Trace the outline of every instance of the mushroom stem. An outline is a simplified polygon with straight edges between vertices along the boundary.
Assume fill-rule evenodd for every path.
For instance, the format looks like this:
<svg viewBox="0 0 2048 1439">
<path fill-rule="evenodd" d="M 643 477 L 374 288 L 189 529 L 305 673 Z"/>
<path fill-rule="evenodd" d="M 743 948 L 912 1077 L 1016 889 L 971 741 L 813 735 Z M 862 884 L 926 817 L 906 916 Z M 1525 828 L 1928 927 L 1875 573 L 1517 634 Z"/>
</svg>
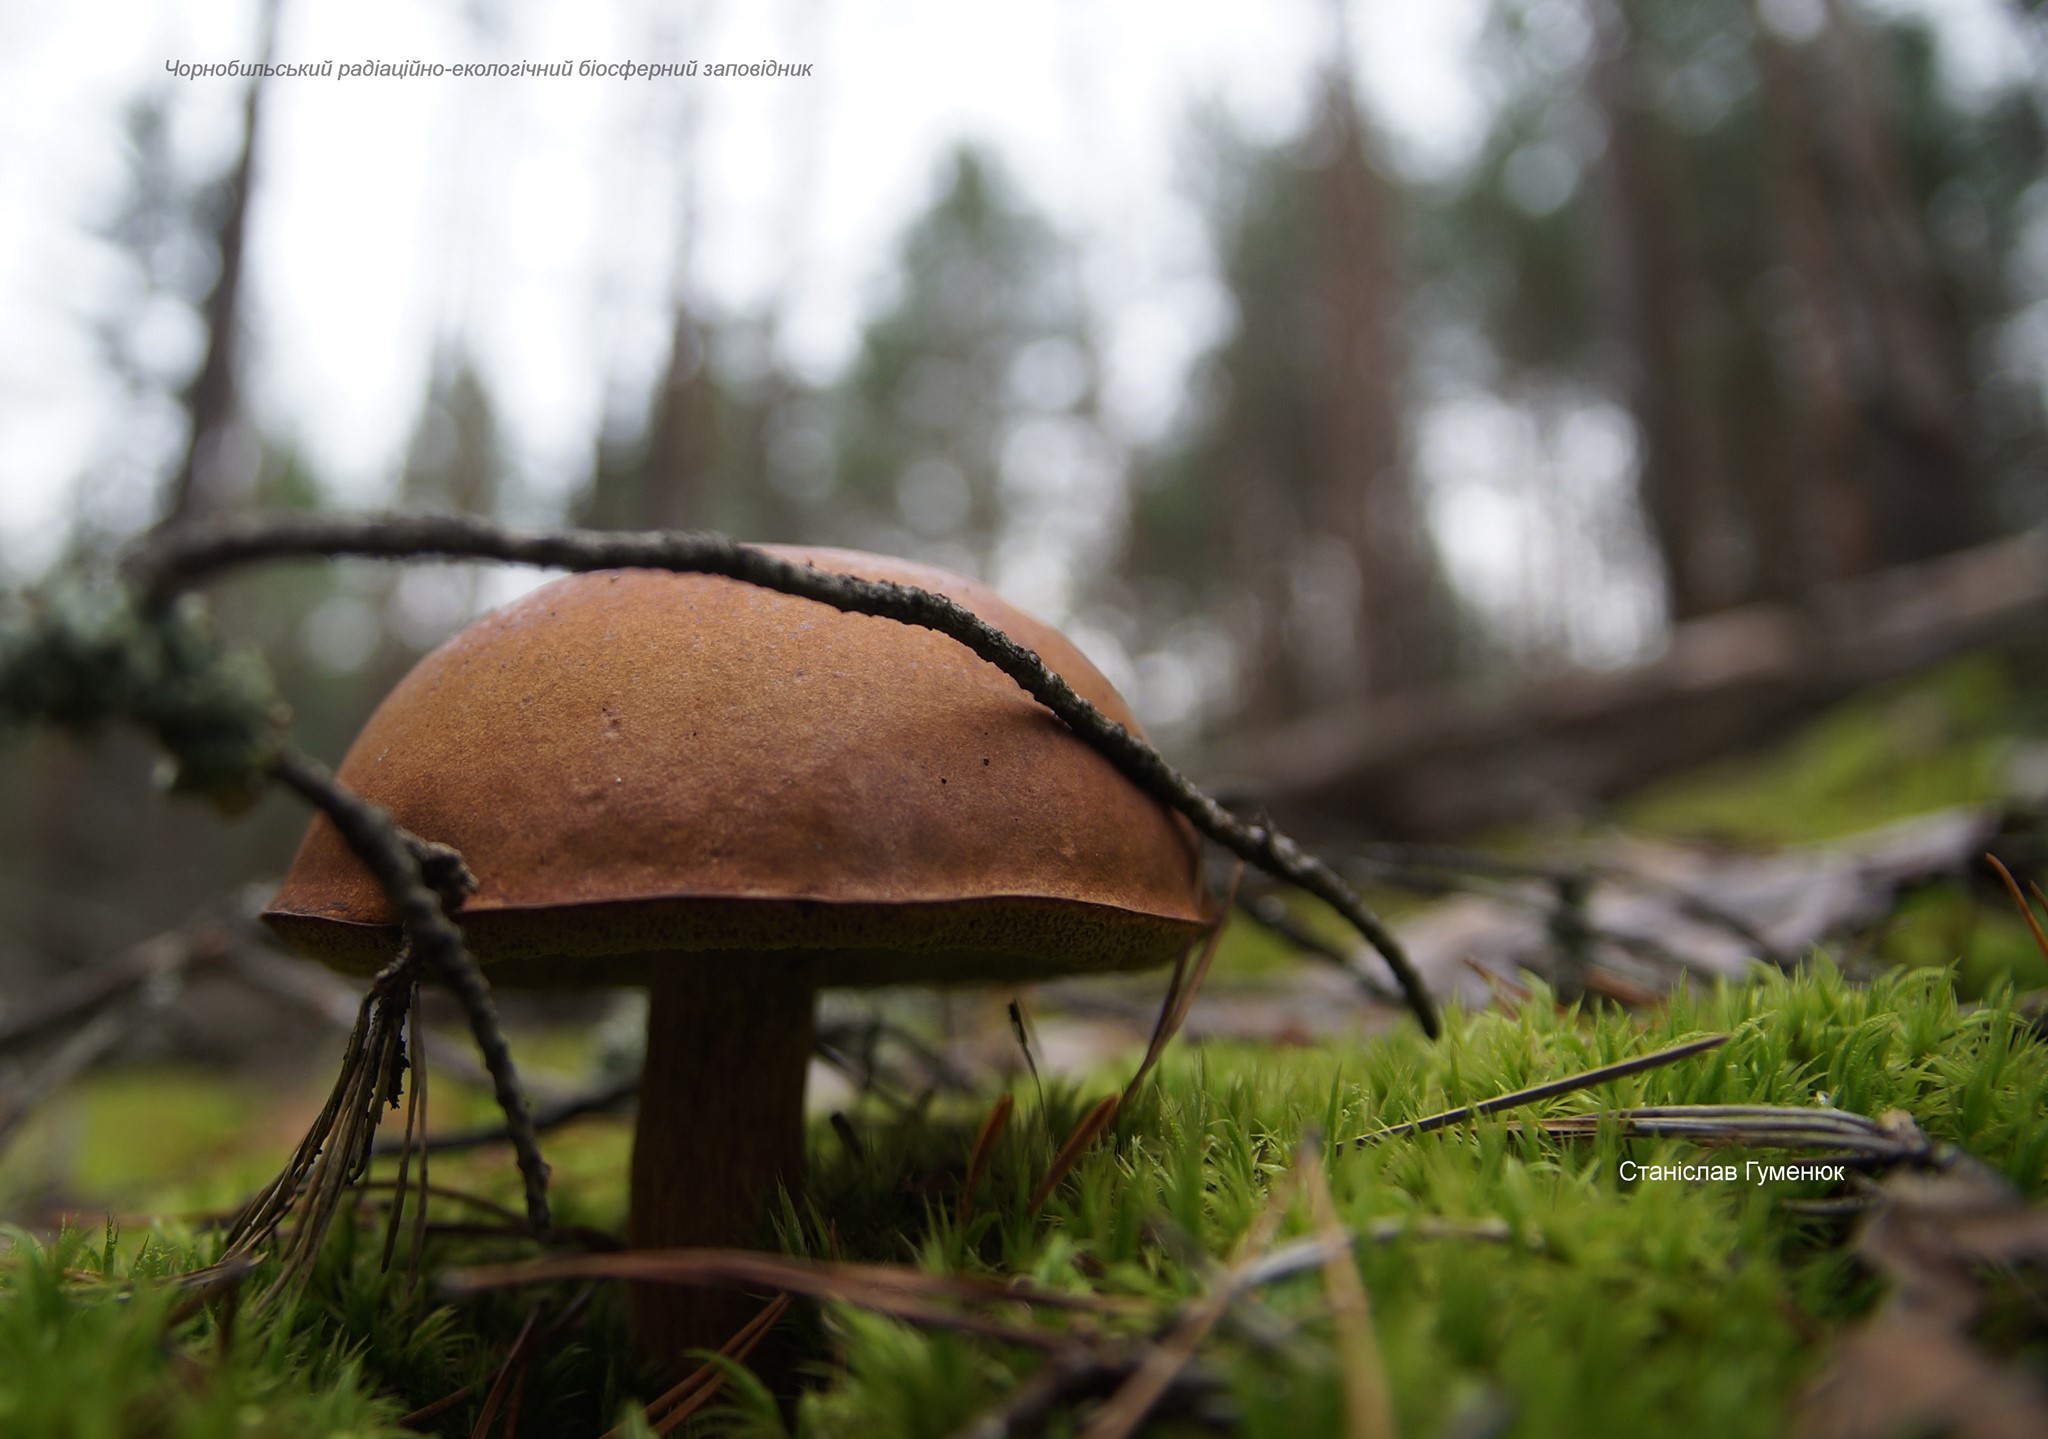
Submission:
<svg viewBox="0 0 2048 1439">
<path fill-rule="evenodd" d="M 651 983 L 646 1058 L 640 1091 L 631 1174 L 630 1245 L 635 1249 L 757 1246 L 770 1241 L 768 1204 L 778 1184 L 799 1186 L 803 1170 L 805 1076 L 814 1043 L 814 984 L 806 961 L 782 956 L 694 954 L 678 956 L 667 974 Z M 733 1291 L 680 1285 L 634 1284 L 629 1295 L 636 1344 L 645 1359 L 666 1369 L 679 1366 L 687 1349 L 719 1347 L 754 1314 L 762 1301 Z"/>
</svg>

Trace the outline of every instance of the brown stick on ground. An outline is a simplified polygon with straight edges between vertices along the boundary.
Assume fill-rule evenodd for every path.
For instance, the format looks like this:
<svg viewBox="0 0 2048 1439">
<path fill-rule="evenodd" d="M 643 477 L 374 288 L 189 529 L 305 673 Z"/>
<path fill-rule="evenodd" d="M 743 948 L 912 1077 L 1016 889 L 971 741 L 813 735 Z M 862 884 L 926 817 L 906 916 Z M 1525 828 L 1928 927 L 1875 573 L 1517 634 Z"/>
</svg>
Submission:
<svg viewBox="0 0 2048 1439">
<path fill-rule="evenodd" d="M 777 1186 L 800 1187 L 803 1167 L 803 1097 L 807 1065 L 814 1046 L 813 1009 L 815 985 L 800 963 L 754 956 L 690 955 L 676 957 L 673 972 L 651 984 L 646 1053 L 632 1163 L 629 1241 L 632 1250 L 759 1247 L 767 1244 L 770 1207 Z M 735 1290 L 643 1282 L 630 1288 L 634 1336 L 644 1356 L 658 1364 L 675 1364 L 691 1348 L 715 1348 L 749 1320 L 761 1301 Z"/>
</svg>

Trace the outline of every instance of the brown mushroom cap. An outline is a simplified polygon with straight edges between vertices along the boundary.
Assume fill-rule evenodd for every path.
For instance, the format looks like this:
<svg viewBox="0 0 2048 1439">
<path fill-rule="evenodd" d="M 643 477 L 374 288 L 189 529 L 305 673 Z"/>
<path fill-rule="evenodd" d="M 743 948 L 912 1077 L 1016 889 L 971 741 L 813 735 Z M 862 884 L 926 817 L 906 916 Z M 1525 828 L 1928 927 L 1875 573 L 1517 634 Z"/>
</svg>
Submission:
<svg viewBox="0 0 2048 1439">
<path fill-rule="evenodd" d="M 1182 952 L 1211 921 L 1192 827 L 1151 800 L 1002 673 L 944 635 L 722 578 L 642 569 L 573 574 L 483 618 L 421 661 L 377 709 L 342 762 L 338 777 L 415 832 L 458 848 L 482 884 L 462 913 L 470 944 L 498 983 L 555 986 L 643 982 L 680 952 L 805 951 L 824 985 L 1032 977 L 1153 965 Z M 369 972 L 392 956 L 395 916 L 377 885 L 324 818 L 315 820 L 265 918 L 297 947 L 340 967 Z M 1097 708 L 1135 730 L 1132 714 L 1107 681 L 1067 640 L 975 582 L 926 566 L 847 551 L 773 547 L 789 560 L 942 592 L 1034 650 Z"/>
</svg>

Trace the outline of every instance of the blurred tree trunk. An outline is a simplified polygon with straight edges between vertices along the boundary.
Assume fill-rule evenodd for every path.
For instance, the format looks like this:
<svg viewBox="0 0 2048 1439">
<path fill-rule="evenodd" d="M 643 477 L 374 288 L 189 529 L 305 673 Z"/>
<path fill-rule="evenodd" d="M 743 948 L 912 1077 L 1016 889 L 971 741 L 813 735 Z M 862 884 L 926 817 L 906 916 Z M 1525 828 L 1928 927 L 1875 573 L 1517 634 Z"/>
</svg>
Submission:
<svg viewBox="0 0 2048 1439">
<path fill-rule="evenodd" d="M 1223 491 L 1220 518 L 1226 530 L 1221 550 L 1235 597 L 1229 617 L 1238 663 L 1236 715 L 1242 722 L 1257 726 L 1279 722 L 1300 713 L 1304 707 L 1288 624 L 1292 603 L 1290 578 L 1298 540 L 1292 512 L 1292 486 L 1235 417 L 1222 440 Z"/>
<path fill-rule="evenodd" d="M 1592 75 L 1593 96 L 1605 119 L 1612 300 L 1626 361 L 1628 396 L 1640 438 L 1639 485 L 1643 508 L 1665 569 L 1667 611 L 1674 623 L 1725 607 L 1744 598 L 1748 546 L 1730 484 L 1720 416 L 1714 401 L 1714 353 L 1710 288 L 1697 247 L 1694 207 L 1679 152 L 1652 103 L 1629 0 L 1606 0 L 1596 8 L 1599 40 Z"/>
<path fill-rule="evenodd" d="M 1336 70 L 1326 84 L 1322 143 L 1328 157 L 1313 177 L 1317 241 L 1314 300 L 1321 322 L 1317 335 L 1322 351 L 1313 370 L 1323 389 L 1316 402 L 1319 442 L 1304 552 L 1296 556 L 1310 598 L 1322 592 L 1325 604 L 1304 616 L 1312 623 L 1344 628 L 1335 612 L 1343 589 L 1351 590 L 1350 655 L 1338 661 L 1313 698 L 1326 699 L 1399 689 L 1439 674 L 1443 655 L 1430 551 L 1410 493 L 1401 422 L 1406 365 L 1401 335 L 1401 290 L 1390 189 L 1373 162 L 1346 70 Z M 1318 557 L 1318 541 L 1326 536 L 1332 543 Z"/>
<path fill-rule="evenodd" d="M 200 308 L 207 339 L 202 363 L 179 397 L 189 421 L 184 454 L 170 479 L 159 512 L 158 527 L 168 527 L 231 504 L 237 487 L 254 481 L 254 460 L 237 473 L 236 433 L 240 420 L 237 373 L 240 359 L 246 240 L 266 81 L 252 78 L 244 100 L 241 144 L 237 158 L 219 186 L 212 239 L 217 258 L 216 276 Z M 280 0 L 264 0 L 259 13 L 258 56 L 266 64 L 274 54 Z M 245 449 L 252 458 L 257 451 L 253 441 Z"/>
<path fill-rule="evenodd" d="M 1868 35 L 1839 4 L 1829 3 L 1826 25 L 1815 39 L 1795 45 L 1758 20 L 1755 45 L 1768 116 L 1768 153 L 1779 242 L 1791 280 L 1793 325 L 1784 366 L 1794 424 L 1801 529 L 1808 582 L 1837 579 L 1962 548 L 1982 536 L 1986 505 L 1971 471 L 1961 345 L 1907 181 L 1897 117 Z"/>
<path fill-rule="evenodd" d="M 591 482 L 574 512 L 577 523 L 604 529 L 701 528 L 713 523 L 713 470 L 717 453 L 715 429 L 719 405 L 709 367 L 704 332 L 686 307 L 678 301 L 673 314 L 670 349 L 638 437 L 624 444 L 601 443 Z"/>
<path fill-rule="evenodd" d="M 1242 609 L 1235 624 L 1240 666 L 1238 718 L 1256 727 L 1300 714 L 1304 709 L 1409 687 L 1441 673 L 1448 647 L 1435 564 L 1411 494 L 1402 421 L 1407 376 L 1395 211 L 1389 183 L 1373 163 L 1371 138 L 1356 108 L 1349 71 L 1341 61 L 1327 69 L 1303 164 L 1279 154 L 1265 160 L 1277 182 L 1234 236 L 1233 286 L 1242 316 L 1239 336 L 1225 352 L 1232 388 L 1214 451 L 1222 477 L 1222 552 Z"/>
<path fill-rule="evenodd" d="M 679 303 L 675 311 L 669 356 L 651 417 L 646 461 L 647 521 L 649 527 L 667 529 L 703 528 L 711 522 L 711 471 L 716 451 L 715 426 L 717 405 L 707 361 L 704 336 L 686 307 Z"/>
<path fill-rule="evenodd" d="M 509 469 L 494 405 L 484 376 L 464 342 L 445 340 L 437 345 L 398 478 L 396 508 L 408 512 L 452 513 L 499 519 L 504 513 Z M 483 591 L 477 566 L 420 567 L 389 566 L 374 583 L 374 604 L 381 616 L 378 642 L 364 673 L 369 692 L 380 696 L 394 686 L 424 653 L 473 614 Z"/>
</svg>

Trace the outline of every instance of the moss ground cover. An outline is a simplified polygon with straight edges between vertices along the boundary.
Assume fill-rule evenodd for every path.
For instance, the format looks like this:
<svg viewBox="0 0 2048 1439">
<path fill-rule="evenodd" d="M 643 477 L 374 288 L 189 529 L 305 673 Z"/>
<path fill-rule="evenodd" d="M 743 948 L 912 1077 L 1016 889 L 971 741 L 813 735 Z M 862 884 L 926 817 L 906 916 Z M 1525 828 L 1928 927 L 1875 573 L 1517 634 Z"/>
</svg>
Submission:
<svg viewBox="0 0 2048 1439">
<path fill-rule="evenodd" d="M 1498 1420 L 1508 1433 L 1775 1433 L 1831 1333 L 1866 1309 L 1875 1291 L 1845 1252 L 1846 1221 L 1787 1206 L 1839 1190 L 1822 1182 L 1627 1182 L 1621 1162 L 1674 1163 L 1700 1153 L 1676 1141 L 1551 1141 L 1513 1121 L 1635 1103 L 1826 1103 L 1871 1116 L 1900 1107 L 2034 1196 L 2048 1183 L 2048 1056 L 2007 1002 L 1959 1002 L 1945 970 L 1916 968 L 1856 986 L 1822 963 L 1796 979 L 1770 975 L 1644 1016 L 1559 1010 L 1539 996 L 1515 1014 L 1461 1015 L 1441 1046 L 1409 1034 L 1313 1050 L 1213 1045 L 1179 1051 L 1038 1213 L 1025 1205 L 1054 1147 L 1096 1092 L 1088 1086 L 1018 1091 L 1018 1116 L 993 1150 L 972 1219 L 958 1223 L 957 1197 L 980 1114 L 964 1108 L 907 1122 L 857 1110 L 854 1147 L 821 1123 L 809 1198 L 781 1216 L 785 1247 L 946 1271 L 1034 1278 L 1053 1287 L 1136 1300 L 1132 1332 L 1201 1291 L 1253 1221 L 1305 1137 L 1320 1145 L 1345 1225 L 1376 1238 L 1356 1251 L 1403 1433 L 1443 1433 Z M 306 1295 L 283 1321 L 224 1327 L 220 1305 L 184 1313 L 166 1277 L 206 1256 L 206 1236 L 169 1229 L 118 1244 L 85 1230 L 39 1240 L 18 1232 L 0 1267 L 0 1433 L 29 1435 L 142 1433 L 188 1434 L 393 1433 L 398 1416 L 476 1383 L 428 1429 L 465 1434 L 530 1305 L 567 1306 L 574 1289 L 510 1290 L 450 1303 L 430 1282 L 446 1266 L 530 1252 L 511 1237 L 450 1233 L 430 1237 L 422 1289 L 408 1290 L 405 1259 L 378 1273 L 379 1225 L 342 1232 Z M 950 1435 L 1003 1397 L 1035 1364 L 1030 1351 L 829 1305 L 795 1324 L 807 1385 L 791 1413 L 735 1388 L 705 1422 L 747 1432 Z M 1209 1405 L 1250 1434 L 1342 1433 L 1341 1380 L 1321 1286 L 1313 1271 L 1266 1286 L 1201 1354 Z M 626 1365 L 616 1302 L 603 1294 L 540 1355 L 524 1386 L 521 1433 L 600 1433 L 646 1385 Z M 1712 1031 L 1733 1035 L 1718 1051 L 1508 1116 L 1372 1145 L 1348 1142 L 1374 1128 Z M 616 1226 L 624 1195 L 594 1157 L 618 1153 L 616 1124 L 592 1123 L 561 1137 L 563 1211 L 573 1221 Z M 448 1182 L 514 1193 L 504 1167 L 482 1158 L 439 1166 Z M 1506 1239 L 1434 1233 L 1421 1220 L 1505 1220 Z M 1282 1221 L 1281 1238 L 1308 1231 L 1299 1205 Z M 447 1201 L 436 1221 L 473 1217 Z"/>
</svg>

